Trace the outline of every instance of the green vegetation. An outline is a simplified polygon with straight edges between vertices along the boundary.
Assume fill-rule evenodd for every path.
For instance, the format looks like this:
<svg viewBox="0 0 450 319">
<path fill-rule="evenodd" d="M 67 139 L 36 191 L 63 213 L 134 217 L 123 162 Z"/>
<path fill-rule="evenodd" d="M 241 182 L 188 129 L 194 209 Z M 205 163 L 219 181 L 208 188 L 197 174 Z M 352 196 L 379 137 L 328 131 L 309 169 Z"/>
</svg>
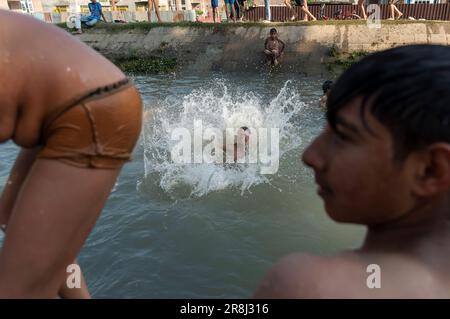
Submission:
<svg viewBox="0 0 450 319">
<path fill-rule="evenodd" d="M 108 58 L 124 72 L 131 74 L 141 75 L 144 74 L 150 74 L 167 73 L 175 71 L 177 66 L 177 62 L 176 58 L 165 56 L 147 55 L 144 53 L 140 53 L 136 51 L 131 51 L 127 54 L 109 56 Z"/>
<path fill-rule="evenodd" d="M 335 75 L 340 73 L 344 71 L 348 68 L 353 64 L 370 53 L 365 51 L 341 52 L 339 51 L 336 46 L 332 46 L 328 52 L 328 56 L 330 59 L 326 64 L 327 68 L 330 73 Z"/>
<path fill-rule="evenodd" d="M 209 23 L 191 22 L 158 23 L 139 22 L 129 23 L 109 23 L 99 22 L 96 26 L 91 29 L 84 29 L 85 32 L 90 32 L 90 30 L 106 30 L 112 33 L 126 31 L 138 31 L 147 32 L 153 28 L 164 27 L 170 28 L 171 27 L 179 27 L 210 28 L 223 29 L 241 27 L 252 27 L 256 26 L 269 28 L 276 26 L 300 26 L 323 25 L 365 25 L 367 21 L 361 20 L 320 20 L 307 22 L 302 21 L 288 22 L 278 22 L 267 24 L 260 22 L 246 22 L 228 23 L 226 22 L 218 24 Z M 382 23 L 386 25 L 395 24 L 412 24 L 416 23 L 435 24 L 444 24 L 449 22 L 437 21 L 426 21 L 396 20 L 392 21 L 388 20 L 383 20 Z M 66 23 L 57 24 L 62 28 L 67 29 Z"/>
</svg>

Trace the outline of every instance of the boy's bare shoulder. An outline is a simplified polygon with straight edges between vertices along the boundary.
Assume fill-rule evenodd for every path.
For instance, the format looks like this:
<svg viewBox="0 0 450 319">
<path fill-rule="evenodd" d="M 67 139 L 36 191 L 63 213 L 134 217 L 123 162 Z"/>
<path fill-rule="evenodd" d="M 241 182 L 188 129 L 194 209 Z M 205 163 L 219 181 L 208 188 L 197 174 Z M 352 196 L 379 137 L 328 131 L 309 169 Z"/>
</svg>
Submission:
<svg viewBox="0 0 450 319">
<path fill-rule="evenodd" d="M 331 257 L 325 257 L 306 254 L 295 253 L 283 258 L 272 268 L 264 281 L 258 289 L 254 298 L 343 298 L 348 297 L 365 287 L 367 275 L 367 266 L 357 254 L 348 252 Z"/>
</svg>

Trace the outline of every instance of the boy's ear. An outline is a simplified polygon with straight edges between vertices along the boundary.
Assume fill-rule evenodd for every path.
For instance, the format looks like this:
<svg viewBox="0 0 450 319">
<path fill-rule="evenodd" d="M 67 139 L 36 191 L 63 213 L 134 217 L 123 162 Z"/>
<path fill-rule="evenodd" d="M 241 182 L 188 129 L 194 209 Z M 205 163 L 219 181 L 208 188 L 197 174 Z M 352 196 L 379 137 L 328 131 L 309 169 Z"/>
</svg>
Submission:
<svg viewBox="0 0 450 319">
<path fill-rule="evenodd" d="M 413 190 L 416 195 L 422 197 L 430 197 L 440 193 L 447 192 L 450 188 L 450 144 L 444 143 L 434 143 L 421 152 L 421 156 L 416 158 L 416 178 L 415 178 Z"/>
</svg>

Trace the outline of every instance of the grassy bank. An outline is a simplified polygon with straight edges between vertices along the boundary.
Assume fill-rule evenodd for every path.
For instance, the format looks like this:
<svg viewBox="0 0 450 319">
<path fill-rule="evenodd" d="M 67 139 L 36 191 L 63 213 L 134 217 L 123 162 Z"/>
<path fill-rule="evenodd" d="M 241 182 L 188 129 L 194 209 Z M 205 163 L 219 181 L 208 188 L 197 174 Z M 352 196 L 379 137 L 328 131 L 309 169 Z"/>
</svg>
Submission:
<svg viewBox="0 0 450 319">
<path fill-rule="evenodd" d="M 328 71 L 332 76 L 336 77 L 352 65 L 358 61 L 362 58 L 370 54 L 369 52 L 363 51 L 343 52 L 338 50 L 335 46 L 331 46 L 328 54 L 328 58 L 325 64 Z"/>
<path fill-rule="evenodd" d="M 215 23 L 185 22 L 163 23 L 134 22 L 132 23 L 107 23 L 101 22 L 91 29 L 83 29 L 87 32 L 98 30 L 105 30 L 109 32 L 136 31 L 148 31 L 154 28 L 158 28 L 163 27 L 168 28 L 175 27 L 198 28 L 209 28 L 224 29 L 242 27 L 253 27 L 294 26 L 337 25 L 337 26 L 348 25 L 365 25 L 367 22 L 363 20 L 324 20 L 320 21 L 314 21 L 306 22 L 302 21 L 290 22 L 281 22 L 267 23 L 257 22 Z M 445 21 L 394 20 L 382 20 L 382 25 L 422 24 L 432 25 L 439 24 L 446 24 L 450 23 Z M 61 23 L 57 25 L 67 30 L 66 23 Z"/>
<path fill-rule="evenodd" d="M 148 56 L 128 56 L 130 57 L 118 58 L 112 58 L 111 61 L 119 67 L 124 73 L 139 75 L 152 74 L 169 73 L 175 71 L 177 64 L 176 59 L 168 57 Z"/>
</svg>

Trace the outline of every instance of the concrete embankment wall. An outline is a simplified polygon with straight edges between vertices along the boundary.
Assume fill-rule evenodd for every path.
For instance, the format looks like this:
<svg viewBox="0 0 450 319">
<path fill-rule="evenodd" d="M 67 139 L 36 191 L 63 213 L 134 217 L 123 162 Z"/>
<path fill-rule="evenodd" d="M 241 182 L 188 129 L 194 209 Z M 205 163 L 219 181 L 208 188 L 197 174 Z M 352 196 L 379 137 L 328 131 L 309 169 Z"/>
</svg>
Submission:
<svg viewBox="0 0 450 319">
<path fill-rule="evenodd" d="M 230 25 L 214 27 L 202 26 L 174 26 L 154 27 L 149 29 L 132 27 L 111 29 L 105 28 L 92 29 L 80 36 L 81 40 L 107 56 L 117 55 L 136 54 L 176 57 L 179 70 L 192 73 L 216 71 L 237 72 L 254 72 L 260 70 L 262 66 L 264 41 L 272 27 L 276 27 L 280 37 L 286 44 L 286 50 L 279 71 L 300 72 L 310 74 L 321 74 L 327 72 L 325 66 L 333 62 L 335 52 L 347 53 L 364 51 L 372 52 L 406 44 L 421 43 L 450 45 L 450 22 L 423 22 L 383 23 L 380 29 L 368 28 L 364 21 L 346 24 L 274 25 Z"/>
</svg>

